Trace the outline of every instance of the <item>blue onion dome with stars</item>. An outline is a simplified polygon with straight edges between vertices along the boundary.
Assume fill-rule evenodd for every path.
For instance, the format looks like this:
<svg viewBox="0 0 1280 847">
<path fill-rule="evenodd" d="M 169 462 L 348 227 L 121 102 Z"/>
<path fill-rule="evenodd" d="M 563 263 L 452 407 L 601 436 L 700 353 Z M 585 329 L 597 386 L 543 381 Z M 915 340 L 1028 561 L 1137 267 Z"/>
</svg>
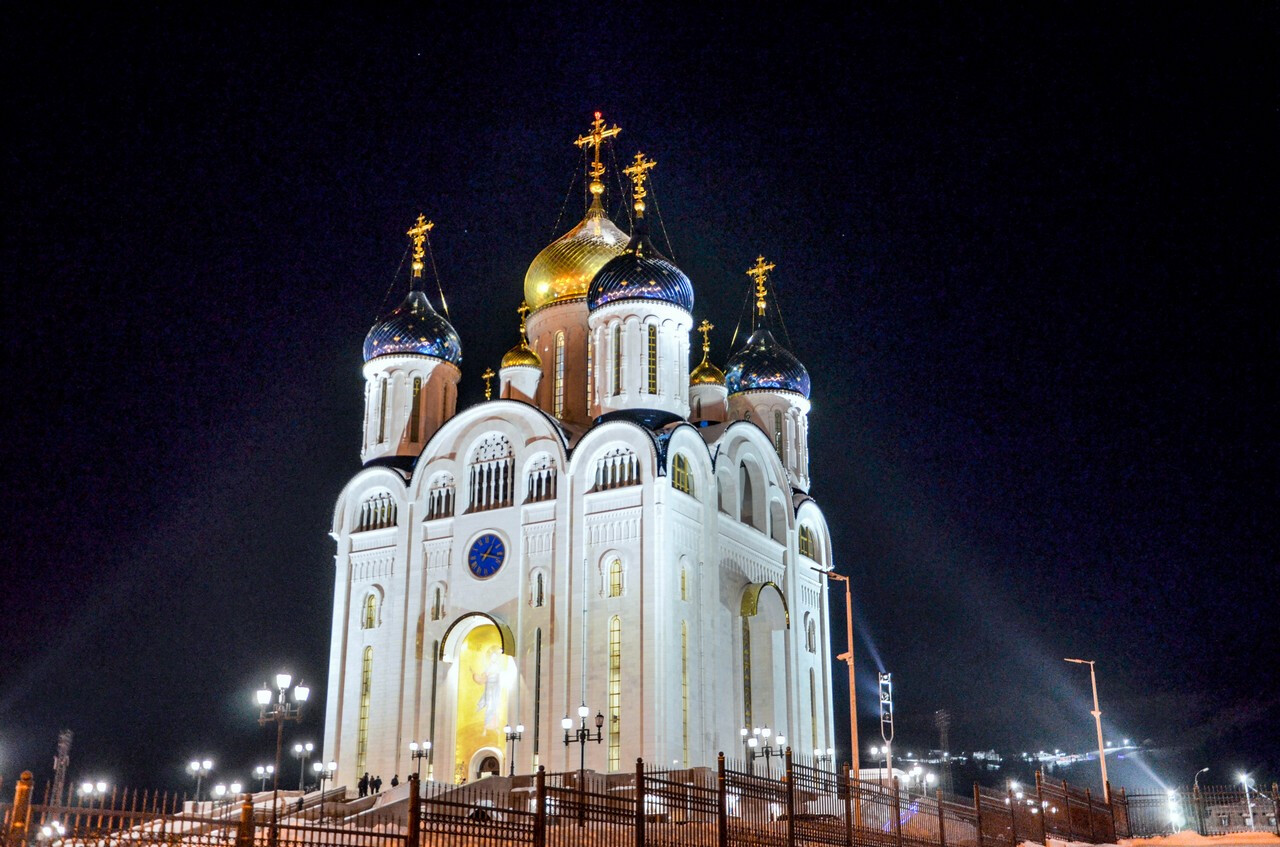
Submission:
<svg viewBox="0 0 1280 847">
<path fill-rule="evenodd" d="M 771 332 L 764 327 L 754 331 L 740 350 L 730 357 L 725 377 L 725 384 L 730 394 L 756 390 L 790 391 L 808 398 L 810 394 L 810 379 L 806 369 L 793 354 L 776 341 Z"/>
<path fill-rule="evenodd" d="M 652 245 L 644 213 L 645 175 L 656 164 L 639 153 L 634 164 L 623 171 L 633 179 L 633 194 L 636 217 L 632 236 L 622 254 L 610 259 L 594 276 L 588 290 L 588 308 L 593 311 L 611 303 L 632 300 L 662 301 L 692 312 L 694 301 L 693 287 L 688 277 Z"/>
<path fill-rule="evenodd" d="M 367 334 L 363 349 L 364 361 L 386 355 L 409 354 L 430 356 L 456 364 L 461 361 L 462 355 L 459 336 L 451 324 L 434 310 L 425 294 L 417 289 L 411 291 L 397 308 L 376 323 Z"/>
<path fill-rule="evenodd" d="M 463 359 L 459 336 L 449 321 L 437 313 L 421 288 L 427 236 L 434 225 L 419 214 L 416 224 L 407 232 L 413 243 L 411 290 L 399 306 L 376 323 L 367 334 L 363 349 L 363 357 L 366 362 L 377 357 L 389 355 L 424 355 L 457 364 Z"/>
</svg>

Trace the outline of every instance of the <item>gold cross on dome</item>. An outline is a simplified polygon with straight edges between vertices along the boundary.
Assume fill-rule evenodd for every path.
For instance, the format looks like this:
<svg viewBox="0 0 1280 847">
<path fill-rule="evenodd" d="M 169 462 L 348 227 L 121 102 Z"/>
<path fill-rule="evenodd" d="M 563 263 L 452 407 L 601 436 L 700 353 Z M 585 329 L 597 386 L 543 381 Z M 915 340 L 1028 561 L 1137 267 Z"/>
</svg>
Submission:
<svg viewBox="0 0 1280 847">
<path fill-rule="evenodd" d="M 425 256 L 424 243 L 429 232 L 434 228 L 434 222 L 426 220 L 423 215 L 419 214 L 414 226 L 409 229 L 406 234 L 412 239 L 414 247 L 412 262 L 413 278 L 420 278 L 424 267 L 423 260 Z"/>
<path fill-rule="evenodd" d="M 637 152 L 634 159 L 633 164 L 624 169 L 623 173 L 631 179 L 633 183 L 634 207 L 638 215 L 643 215 L 645 208 L 643 200 L 648 194 L 644 184 L 648 177 L 648 172 L 656 166 L 656 160 L 648 160 L 642 152 Z"/>
<path fill-rule="evenodd" d="M 765 315 L 766 291 L 765 285 L 769 274 L 776 266 L 772 263 L 767 263 L 762 255 L 757 258 L 755 265 L 746 271 L 747 275 L 754 280 L 756 288 L 756 302 L 757 310 L 760 316 Z"/>
<path fill-rule="evenodd" d="M 481 376 L 485 383 L 485 397 L 486 401 L 491 400 L 491 388 L 490 381 L 495 375 L 494 371 L 490 368 L 486 368 Z"/>
<path fill-rule="evenodd" d="M 714 329 L 714 325 L 707 320 L 705 318 L 696 329 L 703 335 L 703 345 L 704 358 L 708 354 L 710 349 L 709 336 L 710 331 Z"/>
<path fill-rule="evenodd" d="M 517 310 L 520 317 L 520 331 L 522 339 L 527 341 L 526 330 L 526 316 L 530 310 L 526 302 L 522 301 Z"/>
<path fill-rule="evenodd" d="M 580 148 L 589 147 L 593 148 L 593 160 L 589 174 L 594 182 L 599 182 L 600 177 L 604 174 L 605 168 L 600 159 L 601 147 L 604 141 L 617 136 L 621 131 L 617 125 L 606 127 L 601 112 L 595 111 L 591 132 L 576 139 L 574 143 Z"/>
</svg>

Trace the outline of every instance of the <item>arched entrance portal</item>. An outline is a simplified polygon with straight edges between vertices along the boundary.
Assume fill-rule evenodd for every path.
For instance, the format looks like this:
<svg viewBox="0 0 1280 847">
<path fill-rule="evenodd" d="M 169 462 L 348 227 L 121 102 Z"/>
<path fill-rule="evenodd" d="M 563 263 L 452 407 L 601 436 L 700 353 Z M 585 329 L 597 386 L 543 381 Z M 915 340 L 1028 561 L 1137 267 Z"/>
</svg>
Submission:
<svg viewBox="0 0 1280 847">
<path fill-rule="evenodd" d="M 790 737 L 797 727 L 786 726 L 787 713 L 786 694 L 789 689 L 786 639 L 790 621 L 785 598 L 774 582 L 747 584 L 743 594 L 741 606 L 743 657 L 743 687 L 744 725 L 751 727 L 769 726 L 775 733 L 784 732 Z"/>
<path fill-rule="evenodd" d="M 500 758 L 493 753 L 502 749 L 505 739 L 503 728 L 508 721 L 509 701 L 516 684 L 516 667 L 507 650 L 510 639 L 509 631 L 487 616 L 477 614 L 458 620 L 445 636 L 442 652 L 451 653 L 456 671 L 455 735 L 454 740 L 454 782 L 459 783 L 475 779 L 480 773 L 500 773 Z"/>
</svg>

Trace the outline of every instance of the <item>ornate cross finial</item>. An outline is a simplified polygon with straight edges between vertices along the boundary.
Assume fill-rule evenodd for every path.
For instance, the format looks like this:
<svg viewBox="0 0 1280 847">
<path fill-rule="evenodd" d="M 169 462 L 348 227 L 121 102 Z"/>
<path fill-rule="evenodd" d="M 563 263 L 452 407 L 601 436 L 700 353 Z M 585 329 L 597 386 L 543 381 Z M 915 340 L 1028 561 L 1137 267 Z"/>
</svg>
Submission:
<svg viewBox="0 0 1280 847">
<path fill-rule="evenodd" d="M 520 332 L 522 341 L 527 344 L 526 317 L 530 310 L 526 302 L 522 301 L 517 310 L 520 317 Z"/>
<path fill-rule="evenodd" d="M 656 160 L 648 160 L 642 152 L 638 152 L 635 156 L 633 164 L 624 169 L 623 173 L 632 179 L 633 187 L 634 208 L 638 216 L 643 216 L 645 205 L 643 201 L 647 194 L 644 184 L 648 176 L 648 171 L 656 166 Z"/>
<path fill-rule="evenodd" d="M 600 111 L 595 111 L 592 126 L 592 131 L 586 135 L 580 136 L 573 142 L 580 148 L 589 147 L 593 148 L 593 159 L 589 172 L 591 178 L 590 189 L 592 194 L 597 197 L 603 193 L 604 187 L 601 178 L 605 172 L 605 167 L 601 161 L 601 148 L 604 141 L 618 135 L 621 131 L 617 125 L 606 127 Z"/>
<path fill-rule="evenodd" d="M 490 368 L 486 368 L 481 376 L 485 383 L 485 397 L 486 401 L 491 400 L 491 387 L 490 382 L 495 375 L 494 371 Z"/>
<path fill-rule="evenodd" d="M 710 331 L 714 329 L 714 325 L 707 320 L 705 318 L 696 329 L 703 335 L 703 344 L 704 360 L 708 354 L 710 349 L 709 336 Z"/>
<path fill-rule="evenodd" d="M 762 255 L 757 258 L 755 265 L 745 272 L 755 281 L 756 291 L 756 305 L 759 316 L 763 317 L 765 313 L 766 296 L 767 292 L 765 286 L 769 272 L 775 268 L 774 263 L 767 263 Z"/>
<path fill-rule="evenodd" d="M 421 278 L 424 267 L 423 260 L 425 256 L 424 243 L 429 232 L 433 229 L 434 225 L 433 221 L 427 221 L 423 215 L 419 214 L 414 226 L 409 229 L 406 234 L 412 239 L 414 247 L 412 261 L 412 276 L 416 279 Z"/>
</svg>

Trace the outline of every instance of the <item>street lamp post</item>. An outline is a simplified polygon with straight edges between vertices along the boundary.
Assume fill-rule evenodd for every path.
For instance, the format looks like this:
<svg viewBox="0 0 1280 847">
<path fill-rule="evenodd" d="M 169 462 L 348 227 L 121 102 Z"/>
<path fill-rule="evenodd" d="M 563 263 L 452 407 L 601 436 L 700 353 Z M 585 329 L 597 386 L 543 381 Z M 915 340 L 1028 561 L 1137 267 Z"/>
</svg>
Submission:
<svg viewBox="0 0 1280 847">
<path fill-rule="evenodd" d="M 209 759 L 203 759 L 201 760 L 193 760 L 188 764 L 187 769 L 196 779 L 195 801 L 198 803 L 200 799 L 201 784 L 204 777 L 208 775 L 211 771 L 213 766 L 213 761 Z"/>
<path fill-rule="evenodd" d="M 260 791 L 265 792 L 265 783 L 266 779 L 274 774 L 275 770 L 274 765 L 260 765 L 255 767 L 254 772 L 254 777 L 260 779 Z"/>
<path fill-rule="evenodd" d="M 764 758 L 766 762 L 766 773 L 769 772 L 771 758 L 775 756 L 781 759 L 784 755 L 786 737 L 780 733 L 775 736 L 776 745 L 770 745 L 770 738 L 773 734 L 769 726 L 753 728 L 748 736 L 746 727 L 740 728 L 740 734 L 746 738 L 747 752 L 751 769 L 754 774 L 754 761 L 759 758 Z"/>
<path fill-rule="evenodd" d="M 324 785 L 327 780 L 332 780 L 337 767 L 336 761 L 332 761 L 327 764 L 318 761 L 313 764 L 313 769 L 318 777 L 319 789 L 322 796 L 324 792 Z"/>
<path fill-rule="evenodd" d="M 820 765 L 824 763 L 834 763 L 834 752 L 833 748 L 826 748 L 825 751 L 820 748 L 814 748 L 814 757 L 817 763 Z"/>
<path fill-rule="evenodd" d="M 294 756 L 300 759 L 299 791 L 303 791 L 305 787 L 304 779 L 306 764 L 314 748 L 314 744 L 310 741 L 305 743 L 296 743 L 293 748 L 293 752 Z"/>
<path fill-rule="evenodd" d="M 1253 811 L 1253 804 L 1250 798 L 1250 779 L 1246 773 L 1239 773 L 1239 779 L 1244 790 L 1244 795 L 1248 824 L 1251 831 L 1254 830 L 1255 821 Z"/>
<path fill-rule="evenodd" d="M 237 782 L 233 782 L 228 785 L 222 783 L 216 784 L 213 790 L 213 794 L 215 801 L 220 801 L 225 806 L 229 805 L 241 791 L 242 787 L 241 783 Z"/>
<path fill-rule="evenodd" d="M 424 740 L 423 742 L 411 741 L 409 747 L 410 748 L 411 760 L 415 766 L 415 771 L 420 780 L 421 772 L 421 764 L 422 760 L 428 758 L 432 745 L 431 741 Z"/>
<path fill-rule="evenodd" d="M 597 743 L 602 743 L 602 728 L 605 720 L 602 712 L 597 712 L 594 721 L 596 730 L 593 737 L 587 723 L 589 708 L 583 703 L 578 707 L 579 725 L 571 737 L 571 730 L 574 730 L 572 719 L 566 714 L 562 721 L 562 727 L 564 731 L 564 743 L 567 748 L 572 742 L 580 745 L 579 791 L 583 795 L 579 804 L 579 827 L 585 826 L 585 748 L 587 743 L 593 740 Z"/>
<path fill-rule="evenodd" d="M 1086 660 L 1075 658 L 1065 658 L 1066 662 L 1089 665 L 1093 699 L 1093 709 L 1091 713 L 1095 720 L 1104 797 L 1105 802 L 1110 803 L 1109 788 L 1106 766 L 1105 749 L 1101 724 L 1101 712 L 1099 707 L 1094 660 Z"/>
<path fill-rule="evenodd" d="M 308 700 L 310 689 L 300 682 L 291 689 L 292 677 L 287 673 L 278 673 L 275 678 L 275 691 L 265 684 L 256 692 L 256 701 L 260 708 L 259 725 L 275 723 L 277 728 L 277 739 L 273 780 L 271 845 L 276 845 L 278 838 L 278 799 L 280 764 L 282 746 L 283 726 L 286 721 L 300 721 L 303 704 Z"/>
<path fill-rule="evenodd" d="M 514 728 L 509 724 L 504 727 L 504 731 L 508 745 L 509 775 L 513 777 L 515 772 L 514 767 L 515 762 L 514 755 L 514 746 L 516 742 L 522 739 L 524 729 L 523 725 L 518 725 Z"/>
<path fill-rule="evenodd" d="M 845 661 L 848 669 L 849 700 L 850 708 L 849 718 L 850 724 L 852 757 L 851 766 L 854 778 L 858 778 L 860 767 L 860 753 L 856 714 L 856 689 L 852 629 L 852 606 L 850 581 L 848 577 L 836 573 L 832 570 L 822 571 L 830 578 L 844 583 L 846 600 L 846 651 L 836 657 L 840 660 Z"/>
</svg>

